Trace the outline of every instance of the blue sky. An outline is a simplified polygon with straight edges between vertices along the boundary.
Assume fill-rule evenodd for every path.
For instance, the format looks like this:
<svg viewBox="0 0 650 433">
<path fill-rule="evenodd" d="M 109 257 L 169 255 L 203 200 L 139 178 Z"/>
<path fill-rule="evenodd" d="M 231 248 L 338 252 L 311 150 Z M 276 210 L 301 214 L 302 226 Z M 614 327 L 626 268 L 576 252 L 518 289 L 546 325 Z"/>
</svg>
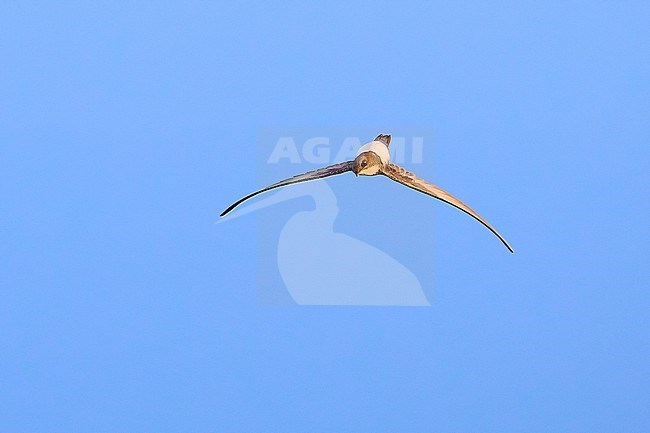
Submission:
<svg viewBox="0 0 650 433">
<path fill-rule="evenodd" d="M 513 432 L 641 432 L 650 429 L 648 197 L 650 124 L 650 6 L 642 1 L 565 2 L 357 3 L 302 4 L 175 2 L 7 2 L 0 6 L 0 222 L 0 430 L 10 432 L 300 432 L 304 431 Z M 517 251 L 511 256 L 485 229 L 459 212 L 378 179 L 337 178 L 328 183 L 338 195 L 341 212 L 338 228 L 372 242 L 380 228 L 385 234 L 379 246 L 416 271 L 431 300 L 431 308 L 313 307 L 267 307 L 256 303 L 259 239 L 255 215 L 215 225 L 219 213 L 233 200 L 261 186 L 257 168 L 259 127 L 379 125 L 385 133 L 405 125 L 423 125 L 434 130 L 433 148 L 416 172 L 464 198 L 502 232 Z M 414 211 L 403 215 L 394 212 L 394 203 Z M 377 199 L 359 206 L 361 192 Z M 385 216 L 378 225 L 366 224 L 370 216 Z M 287 203 L 295 211 L 309 203 Z M 259 212 L 281 212 L 283 204 Z"/>
</svg>

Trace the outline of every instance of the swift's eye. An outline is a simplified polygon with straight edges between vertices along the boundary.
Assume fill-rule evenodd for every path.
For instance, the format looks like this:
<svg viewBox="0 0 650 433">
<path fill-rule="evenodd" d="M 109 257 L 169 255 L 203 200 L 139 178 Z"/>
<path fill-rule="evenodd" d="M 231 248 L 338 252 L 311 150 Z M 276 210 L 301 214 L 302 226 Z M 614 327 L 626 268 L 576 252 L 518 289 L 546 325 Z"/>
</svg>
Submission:
<svg viewBox="0 0 650 433">
<path fill-rule="evenodd" d="M 368 166 L 367 165 L 367 160 L 362 160 L 361 162 L 361 166 L 364 167 Z"/>
</svg>

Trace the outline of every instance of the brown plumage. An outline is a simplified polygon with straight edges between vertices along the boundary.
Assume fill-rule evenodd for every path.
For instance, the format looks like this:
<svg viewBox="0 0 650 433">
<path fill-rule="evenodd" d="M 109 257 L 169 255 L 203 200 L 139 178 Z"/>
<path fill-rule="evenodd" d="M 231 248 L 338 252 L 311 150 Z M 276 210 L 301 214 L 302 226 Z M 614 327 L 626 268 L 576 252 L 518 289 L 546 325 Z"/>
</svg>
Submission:
<svg viewBox="0 0 650 433">
<path fill-rule="evenodd" d="M 353 162 L 352 171 L 357 175 L 371 176 L 377 174 L 381 169 L 383 165 L 381 160 L 378 155 L 371 151 L 366 151 L 368 152 L 363 152 L 357 156 Z"/>
<path fill-rule="evenodd" d="M 390 142 L 390 135 L 381 135 L 377 137 L 371 143 L 364 145 L 354 160 L 333 165 L 291 177 L 266 187 L 248 195 L 237 201 L 220 214 L 223 217 L 241 203 L 261 193 L 277 188 L 297 183 L 319 179 L 340 174 L 351 171 L 358 175 L 366 176 L 383 175 L 410 188 L 445 202 L 461 210 L 477 220 L 497 236 L 510 252 L 514 252 L 505 239 L 486 221 L 472 209 L 449 193 L 407 171 L 403 168 L 389 162 L 389 158 L 387 150 Z"/>
</svg>

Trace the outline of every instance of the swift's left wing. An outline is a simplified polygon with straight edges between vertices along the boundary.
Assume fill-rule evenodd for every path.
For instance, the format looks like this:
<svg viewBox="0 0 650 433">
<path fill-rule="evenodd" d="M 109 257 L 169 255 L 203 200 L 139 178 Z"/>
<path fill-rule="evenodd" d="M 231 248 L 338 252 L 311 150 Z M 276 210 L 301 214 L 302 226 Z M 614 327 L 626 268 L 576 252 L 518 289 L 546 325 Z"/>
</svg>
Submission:
<svg viewBox="0 0 650 433">
<path fill-rule="evenodd" d="M 300 174 L 273 184 L 250 194 L 242 198 L 234 203 L 221 213 L 221 217 L 225 216 L 237 206 L 243 202 L 261 193 L 277 188 L 297 183 L 319 179 L 344 173 L 348 171 L 352 171 L 354 161 L 347 161 L 342 163 L 336 164 L 326 167 Z"/>
</svg>

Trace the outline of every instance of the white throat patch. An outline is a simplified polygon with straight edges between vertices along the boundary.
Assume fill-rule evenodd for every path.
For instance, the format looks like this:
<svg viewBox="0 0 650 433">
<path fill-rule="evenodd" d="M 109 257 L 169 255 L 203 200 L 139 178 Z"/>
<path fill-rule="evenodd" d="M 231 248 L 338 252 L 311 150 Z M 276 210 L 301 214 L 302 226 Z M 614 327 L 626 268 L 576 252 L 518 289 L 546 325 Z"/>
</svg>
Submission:
<svg viewBox="0 0 650 433">
<path fill-rule="evenodd" d="M 383 165 L 389 164 L 390 156 L 387 144 L 377 141 L 373 141 L 366 144 L 359 148 L 356 155 L 357 156 L 364 152 L 370 151 L 376 154 L 380 159 Z"/>
</svg>

